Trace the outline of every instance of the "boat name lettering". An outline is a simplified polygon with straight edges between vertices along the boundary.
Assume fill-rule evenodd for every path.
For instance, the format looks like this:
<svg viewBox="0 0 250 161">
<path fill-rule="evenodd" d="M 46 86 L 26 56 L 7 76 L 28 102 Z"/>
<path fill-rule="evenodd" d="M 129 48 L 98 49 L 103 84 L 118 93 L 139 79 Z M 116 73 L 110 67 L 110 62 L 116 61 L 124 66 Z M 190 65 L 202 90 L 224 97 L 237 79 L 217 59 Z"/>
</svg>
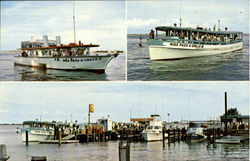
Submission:
<svg viewBox="0 0 250 161">
<path fill-rule="evenodd" d="M 192 44 L 178 43 L 170 43 L 170 46 L 175 46 L 188 47 L 202 48 L 204 48 L 204 45 Z"/>
<path fill-rule="evenodd" d="M 83 62 L 94 61 L 99 61 L 103 59 L 100 57 L 99 58 L 97 57 L 94 58 L 76 58 L 78 59 L 74 58 L 65 58 L 61 60 L 64 62 L 82 62 L 85 61 Z M 60 61 L 60 59 L 59 58 L 55 58 L 54 61 Z"/>
</svg>

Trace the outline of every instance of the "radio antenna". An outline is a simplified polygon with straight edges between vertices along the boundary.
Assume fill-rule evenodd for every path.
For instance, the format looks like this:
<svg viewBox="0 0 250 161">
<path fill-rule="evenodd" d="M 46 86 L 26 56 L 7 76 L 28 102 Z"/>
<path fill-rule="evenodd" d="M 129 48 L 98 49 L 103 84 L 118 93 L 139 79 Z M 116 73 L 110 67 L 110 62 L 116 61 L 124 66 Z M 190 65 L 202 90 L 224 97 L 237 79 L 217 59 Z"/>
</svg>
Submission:
<svg viewBox="0 0 250 161">
<path fill-rule="evenodd" d="M 76 43 L 76 39 L 75 28 L 75 7 L 73 2 L 73 20 L 74 34 L 74 43 Z"/>
</svg>

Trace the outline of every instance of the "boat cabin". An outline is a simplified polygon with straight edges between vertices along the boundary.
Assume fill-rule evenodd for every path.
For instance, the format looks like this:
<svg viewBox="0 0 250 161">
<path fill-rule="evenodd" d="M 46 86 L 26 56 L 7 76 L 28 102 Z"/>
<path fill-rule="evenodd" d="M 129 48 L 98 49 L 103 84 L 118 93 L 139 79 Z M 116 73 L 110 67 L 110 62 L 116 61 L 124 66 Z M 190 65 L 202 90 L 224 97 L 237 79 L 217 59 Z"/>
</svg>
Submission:
<svg viewBox="0 0 250 161">
<path fill-rule="evenodd" d="M 39 121 L 24 121 L 23 124 L 23 128 L 27 128 L 27 127 L 31 128 L 44 129 L 53 129 L 55 127 L 56 123 L 49 122 Z"/>
<path fill-rule="evenodd" d="M 178 43 L 180 39 L 183 42 L 198 44 L 221 44 L 221 45 L 233 43 L 237 42 L 241 42 L 243 37 L 243 32 L 226 31 L 228 30 L 225 27 L 225 31 L 213 31 L 210 29 L 199 27 L 195 28 L 197 29 L 184 27 L 168 26 L 159 26 L 155 28 L 156 32 L 155 39 L 161 39 L 165 41 L 169 41 L 174 42 L 175 39 Z"/>
<path fill-rule="evenodd" d="M 90 54 L 90 47 L 99 47 L 99 45 L 91 44 L 82 44 L 80 40 L 79 43 L 80 44 L 71 43 L 68 45 L 51 46 L 47 47 L 38 47 L 24 48 L 20 49 L 23 51 L 21 55 L 21 56 L 26 57 L 30 56 L 31 57 L 56 57 L 75 56 L 81 56 Z"/>
</svg>

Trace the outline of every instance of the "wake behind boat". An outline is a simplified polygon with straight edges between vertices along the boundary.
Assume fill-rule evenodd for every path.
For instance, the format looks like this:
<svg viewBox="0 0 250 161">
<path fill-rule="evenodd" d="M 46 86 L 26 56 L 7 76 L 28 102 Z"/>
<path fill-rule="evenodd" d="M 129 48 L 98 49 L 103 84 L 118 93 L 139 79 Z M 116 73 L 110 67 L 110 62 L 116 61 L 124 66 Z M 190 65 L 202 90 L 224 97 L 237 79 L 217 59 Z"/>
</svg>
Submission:
<svg viewBox="0 0 250 161">
<path fill-rule="evenodd" d="M 99 47 L 99 45 L 91 44 L 84 44 L 79 41 L 79 44 L 71 43 L 67 45 L 63 45 L 57 42 L 57 45 L 53 44 L 54 45 L 49 45 L 47 36 L 44 36 L 43 43 L 36 43 L 32 42 L 27 44 L 26 46 L 22 44 L 21 50 L 23 51 L 21 55 L 14 57 L 14 65 L 21 65 L 33 67 L 38 68 L 49 69 L 72 70 L 86 70 L 91 71 L 104 72 L 109 62 L 114 58 L 118 56 L 119 51 L 114 53 L 108 52 L 101 52 L 99 53 L 95 52 L 91 53 L 90 50 L 91 47 Z"/>
<path fill-rule="evenodd" d="M 149 48 L 150 60 L 171 60 L 187 58 L 194 57 L 206 56 L 220 54 L 234 51 L 242 49 L 243 45 L 242 40 L 243 36 L 242 32 L 227 31 L 227 27 L 224 31 L 219 30 L 215 32 L 215 26 L 212 32 L 211 29 L 196 27 L 198 28 L 177 27 L 176 24 L 173 26 L 159 26 L 155 28 L 156 34 L 154 37 L 154 32 L 152 29 L 149 36 L 150 38 L 148 41 Z M 161 34 L 158 33 L 161 32 Z"/>
</svg>

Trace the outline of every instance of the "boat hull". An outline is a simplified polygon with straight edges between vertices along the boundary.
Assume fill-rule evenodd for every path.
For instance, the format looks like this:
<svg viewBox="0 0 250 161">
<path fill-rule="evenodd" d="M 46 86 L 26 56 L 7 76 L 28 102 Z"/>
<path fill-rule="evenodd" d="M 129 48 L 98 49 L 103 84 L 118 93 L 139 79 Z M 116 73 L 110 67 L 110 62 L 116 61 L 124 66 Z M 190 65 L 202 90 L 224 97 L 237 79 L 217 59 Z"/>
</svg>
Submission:
<svg viewBox="0 0 250 161">
<path fill-rule="evenodd" d="M 188 135 L 188 140 L 192 142 L 200 142 L 205 140 L 207 138 L 203 135 L 199 135 L 191 134 L 192 135 Z"/>
<path fill-rule="evenodd" d="M 186 58 L 195 57 L 207 56 L 221 54 L 238 50 L 242 49 L 243 45 L 242 42 L 234 43 L 235 44 L 221 45 L 206 45 L 196 44 L 178 43 L 164 42 L 160 45 L 151 45 L 151 41 L 155 41 L 153 40 L 149 40 L 149 50 L 150 60 L 173 60 Z"/>
<path fill-rule="evenodd" d="M 33 130 L 29 130 L 28 133 L 28 141 L 31 142 L 35 142 L 40 141 L 49 140 L 53 139 L 54 135 L 52 132 L 44 131 Z M 26 140 L 26 132 L 24 129 L 22 132 L 22 141 L 25 142 Z"/>
<path fill-rule="evenodd" d="M 158 141 L 162 140 L 162 133 L 142 133 L 143 140 L 148 141 L 148 142 L 151 141 Z"/>
<path fill-rule="evenodd" d="M 68 70 L 84 70 L 91 71 L 104 72 L 108 64 L 115 56 L 114 55 L 111 55 L 107 56 L 92 56 L 72 57 L 24 57 L 20 56 L 14 57 L 14 64 L 17 65 L 27 66 L 36 68 L 49 69 Z"/>
</svg>

